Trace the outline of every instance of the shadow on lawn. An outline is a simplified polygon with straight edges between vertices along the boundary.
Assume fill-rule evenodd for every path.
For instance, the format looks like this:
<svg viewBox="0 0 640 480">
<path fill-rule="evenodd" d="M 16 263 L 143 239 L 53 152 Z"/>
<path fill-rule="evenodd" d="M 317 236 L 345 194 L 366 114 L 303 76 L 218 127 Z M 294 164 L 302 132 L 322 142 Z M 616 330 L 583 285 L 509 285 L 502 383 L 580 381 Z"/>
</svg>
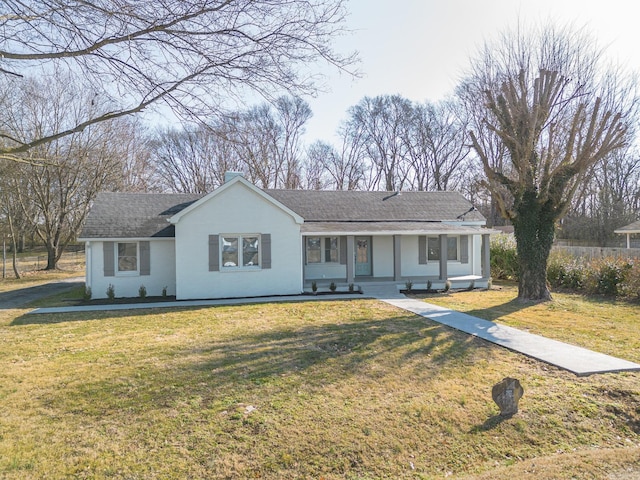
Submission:
<svg viewBox="0 0 640 480">
<path fill-rule="evenodd" d="M 536 305 L 536 302 L 530 302 L 519 300 L 517 298 L 502 304 L 483 309 L 475 309 L 464 313 L 469 315 L 478 317 L 486 320 L 493 321 L 505 316 L 521 311 L 532 306 Z"/>
<path fill-rule="evenodd" d="M 151 345 L 131 355 L 126 370 L 105 368 L 103 380 L 77 384 L 74 389 L 67 386 L 59 393 L 61 406 L 70 395 L 88 410 L 99 414 L 123 408 L 139 411 L 162 408 L 175 408 L 183 402 L 196 398 L 202 408 L 227 408 L 234 403 L 264 395 L 267 403 L 272 392 L 296 392 L 309 389 L 323 389 L 328 385 L 353 379 L 366 385 L 392 375 L 408 379 L 412 382 L 431 379 L 453 363 L 471 361 L 490 354 L 490 349 L 477 347 L 486 344 L 481 340 L 415 316 L 407 315 L 377 320 L 352 320 L 338 324 L 306 324 L 299 328 L 277 327 L 259 332 L 232 333 L 202 341 L 190 348 Z"/>
<path fill-rule="evenodd" d="M 480 309 L 476 309 L 463 312 L 469 315 L 484 319 L 489 321 L 493 321 L 508 315 L 528 308 L 537 304 L 537 302 L 531 301 L 523 301 L 516 298 L 502 304 Z M 422 296 L 413 296 L 413 298 L 418 298 L 428 303 L 430 298 L 448 298 L 452 295 L 456 296 L 456 292 L 450 293 Z"/>
</svg>

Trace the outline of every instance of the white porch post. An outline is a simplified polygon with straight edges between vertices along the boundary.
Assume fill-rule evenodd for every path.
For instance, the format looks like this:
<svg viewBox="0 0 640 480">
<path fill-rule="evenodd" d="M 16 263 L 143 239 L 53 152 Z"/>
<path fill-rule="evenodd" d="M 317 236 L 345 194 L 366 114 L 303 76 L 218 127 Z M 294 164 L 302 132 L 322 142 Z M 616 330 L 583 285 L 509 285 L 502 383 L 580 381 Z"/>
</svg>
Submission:
<svg viewBox="0 0 640 480">
<path fill-rule="evenodd" d="M 354 283 L 354 267 L 355 259 L 354 250 L 355 240 L 353 235 L 347 235 L 347 259 L 346 263 L 347 283 Z"/>
<path fill-rule="evenodd" d="M 483 234 L 482 237 L 482 277 L 487 279 L 491 277 L 490 268 L 490 234 Z"/>
<path fill-rule="evenodd" d="M 448 276 L 447 268 L 448 254 L 448 243 L 446 234 L 441 234 L 443 235 L 439 235 L 440 247 L 439 272 L 439 279 L 445 281 L 447 280 Z"/>
<path fill-rule="evenodd" d="M 394 281 L 399 281 L 401 278 L 401 235 L 393 235 L 393 243 L 394 265 Z"/>
<path fill-rule="evenodd" d="M 629 233 L 628 233 L 626 235 L 626 241 L 627 249 L 629 249 L 631 248 L 630 243 L 630 238 L 631 234 Z"/>
</svg>

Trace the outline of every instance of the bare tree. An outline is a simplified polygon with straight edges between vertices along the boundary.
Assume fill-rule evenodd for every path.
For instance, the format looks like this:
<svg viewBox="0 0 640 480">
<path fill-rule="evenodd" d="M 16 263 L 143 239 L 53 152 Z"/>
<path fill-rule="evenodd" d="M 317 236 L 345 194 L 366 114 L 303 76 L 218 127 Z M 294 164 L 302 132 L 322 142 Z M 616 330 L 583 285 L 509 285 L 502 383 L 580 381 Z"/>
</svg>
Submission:
<svg viewBox="0 0 640 480">
<path fill-rule="evenodd" d="M 126 142 L 122 142 L 122 135 L 130 126 L 126 119 L 117 119 L 89 127 L 83 134 L 76 133 L 32 148 L 25 162 L 13 162 L 16 166 L 3 182 L 10 190 L 12 198 L 45 246 L 48 254 L 47 269 L 56 269 L 58 261 L 68 243 L 75 239 L 89 209 L 90 204 L 97 192 L 106 188 L 117 188 L 122 185 L 123 161 L 127 155 Z M 12 91 L 15 96 L 14 109 L 2 112 L 6 127 L 14 139 L 37 138 L 49 129 L 65 130 L 66 125 L 75 123 L 77 119 L 91 113 L 94 108 L 99 108 L 93 96 L 82 95 L 82 86 L 74 83 L 69 76 L 36 80 L 27 78 L 19 82 Z"/>
<path fill-rule="evenodd" d="M 333 146 L 325 142 L 320 141 L 316 141 L 308 147 L 304 163 L 304 170 L 305 188 L 313 190 L 322 190 L 336 185 L 332 185 L 331 176 L 327 167 L 338 155 Z"/>
<path fill-rule="evenodd" d="M 244 99 L 249 90 L 271 100 L 284 91 L 299 94 L 314 92 L 321 62 L 343 70 L 352 63 L 354 56 L 337 54 L 330 45 L 333 39 L 344 32 L 345 0 L 324 0 L 275 2 L 271 0 L 118 0 L 75 1 L 71 0 L 4 0 L 0 6 L 0 75 L 18 79 L 36 69 L 47 72 L 54 70 L 75 72 L 89 82 L 98 96 L 118 100 L 87 112 L 63 129 L 43 131 L 37 136 L 19 139 L 0 129 L 0 155 L 13 159 L 33 148 L 83 130 L 91 125 L 141 111 L 161 102 L 182 116 L 203 118 L 218 110 L 228 98 Z"/>
<path fill-rule="evenodd" d="M 312 116 L 312 112 L 307 102 L 299 97 L 294 97 L 284 96 L 277 99 L 275 106 L 278 116 L 278 120 L 282 130 L 282 135 L 281 142 L 277 150 L 282 159 L 279 163 L 282 165 L 281 176 L 279 183 L 285 188 L 292 189 L 301 187 L 301 167 L 303 153 L 301 136 L 303 136 L 305 125 Z"/>
<path fill-rule="evenodd" d="M 635 220 L 638 213 L 638 202 L 640 195 L 640 164 L 638 151 L 634 148 L 627 148 L 614 151 L 600 162 L 592 167 L 591 171 L 585 176 L 585 180 L 579 188 L 570 210 L 562 222 L 562 228 L 560 232 L 563 238 L 577 239 L 595 243 L 601 246 L 605 246 L 610 242 L 617 239 L 614 230 Z"/>
<path fill-rule="evenodd" d="M 12 260 L 12 266 L 15 278 L 17 279 L 21 278 L 17 263 L 18 243 L 17 239 L 21 232 L 19 226 L 15 224 L 22 218 L 23 218 L 19 203 L 16 201 L 17 197 L 13 189 L 13 184 L 12 180 L 16 174 L 16 171 L 20 165 L 9 161 L 0 159 L 0 219 L 2 219 L 6 230 L 8 231 L 11 244 Z M 3 228 L 3 241 L 5 232 Z"/>
<path fill-rule="evenodd" d="M 497 200 L 501 213 L 514 224 L 520 266 L 519 298 L 525 300 L 550 300 L 551 296 L 546 284 L 546 266 L 554 235 L 555 223 L 566 211 L 576 190 L 591 167 L 612 152 L 625 146 L 630 140 L 636 104 L 635 92 L 623 83 L 625 78 L 602 72 L 601 55 L 590 38 L 582 32 L 546 26 L 526 34 L 518 31 L 505 34 L 496 45 L 487 45 L 473 64 L 470 77 L 465 83 L 471 90 L 469 98 L 482 99 L 484 111 L 483 125 L 506 149 L 509 168 L 498 169 L 492 162 L 492 157 L 479 137 L 481 130 L 473 129 L 470 134 L 473 146 L 483 165 L 490 189 Z"/>
<path fill-rule="evenodd" d="M 250 181 L 264 188 L 301 188 L 303 152 L 301 138 L 306 123 L 312 114 L 306 101 L 293 97 L 279 97 L 274 105 L 267 103 L 251 107 L 246 110 L 218 116 L 210 120 L 208 125 L 185 125 L 181 129 L 167 128 L 158 131 L 152 143 L 154 167 L 164 189 L 176 192 L 207 193 L 224 182 L 225 171 L 242 171 Z"/>
<path fill-rule="evenodd" d="M 356 105 L 349 109 L 349 130 L 362 134 L 361 140 L 371 165 L 368 189 L 382 188 L 389 191 L 400 190 L 407 185 L 410 172 L 410 164 L 408 160 L 408 148 L 407 141 L 413 120 L 414 111 L 410 101 L 397 95 L 390 96 L 386 95 L 373 98 L 365 97 Z"/>
<path fill-rule="evenodd" d="M 466 128 L 466 120 L 454 99 L 433 103 L 427 102 L 414 106 L 415 114 L 412 127 L 407 133 L 406 143 L 409 147 L 409 156 L 413 168 L 414 188 L 418 190 L 433 190 L 440 191 L 457 189 L 460 185 L 463 178 L 463 170 L 462 166 L 469 154 L 469 149 Z"/>
<path fill-rule="evenodd" d="M 153 164 L 161 183 L 163 190 L 181 193 L 195 193 L 206 194 L 221 183 L 216 170 L 217 147 L 218 141 L 215 134 L 209 128 L 196 126 L 179 129 L 167 127 L 158 130 L 151 144 Z"/>
</svg>

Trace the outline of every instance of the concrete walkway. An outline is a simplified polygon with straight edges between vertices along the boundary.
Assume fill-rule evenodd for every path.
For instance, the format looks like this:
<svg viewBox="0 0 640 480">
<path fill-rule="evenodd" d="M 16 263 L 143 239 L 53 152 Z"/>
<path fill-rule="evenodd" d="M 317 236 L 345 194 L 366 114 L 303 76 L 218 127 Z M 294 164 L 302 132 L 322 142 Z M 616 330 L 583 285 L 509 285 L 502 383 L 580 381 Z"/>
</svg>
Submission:
<svg viewBox="0 0 640 480">
<path fill-rule="evenodd" d="M 586 376 L 590 374 L 630 371 L 640 371 L 640 364 L 635 363 L 519 330 L 424 302 L 420 300 L 407 298 L 399 292 L 396 286 L 367 285 L 364 294 L 349 294 L 313 296 L 282 296 L 239 299 L 182 301 L 128 304 L 90 305 L 85 306 L 38 308 L 28 313 L 35 314 L 124 310 L 156 308 L 175 308 L 281 302 L 320 300 L 340 300 L 374 298 L 444 325 L 478 337 L 498 345 L 569 371 L 579 376 Z"/>
<path fill-rule="evenodd" d="M 579 376 L 586 376 L 598 373 L 605 373 L 629 371 L 640 371 L 640 364 L 621 359 L 519 330 L 508 326 L 499 324 L 418 300 L 408 298 L 398 292 L 396 288 L 377 287 L 368 289 L 366 293 L 384 302 L 461 331 L 478 337 L 498 345 L 569 371 Z"/>
</svg>

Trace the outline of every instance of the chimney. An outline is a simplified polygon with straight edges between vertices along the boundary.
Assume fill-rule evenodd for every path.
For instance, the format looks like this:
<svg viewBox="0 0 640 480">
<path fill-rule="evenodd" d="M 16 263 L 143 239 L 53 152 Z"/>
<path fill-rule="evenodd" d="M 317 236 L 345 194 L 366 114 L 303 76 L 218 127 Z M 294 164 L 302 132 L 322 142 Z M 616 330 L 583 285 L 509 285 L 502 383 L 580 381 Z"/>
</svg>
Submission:
<svg viewBox="0 0 640 480">
<path fill-rule="evenodd" d="M 224 183 L 228 183 L 230 181 L 234 178 L 238 176 L 243 176 L 243 174 L 242 172 L 234 171 L 226 171 L 224 175 Z"/>
</svg>

